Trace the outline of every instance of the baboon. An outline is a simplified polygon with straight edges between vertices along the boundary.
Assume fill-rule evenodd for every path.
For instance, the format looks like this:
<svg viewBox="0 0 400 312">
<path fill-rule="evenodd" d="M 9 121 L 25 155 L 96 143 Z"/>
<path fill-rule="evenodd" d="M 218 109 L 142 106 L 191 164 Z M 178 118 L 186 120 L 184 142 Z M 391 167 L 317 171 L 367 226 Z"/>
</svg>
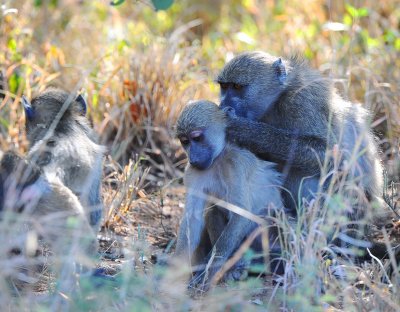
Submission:
<svg viewBox="0 0 400 312">
<path fill-rule="evenodd" d="M 21 156 L 12 151 L 10 151 L 3 154 L 5 155 L 1 154 L 0 171 L 0 190 L 1 194 L 0 199 L 0 211 L 2 211 L 7 204 L 8 197 L 7 196 L 7 190 L 13 185 L 15 192 L 20 192 L 24 189 L 33 184 L 39 179 L 40 175 L 40 169 L 36 166 L 29 164 L 28 160 L 23 160 Z M 13 199 L 13 206 L 15 206 L 16 201 Z M 23 210 L 23 207 L 21 207 L 17 210 Z"/>
<path fill-rule="evenodd" d="M 296 216 L 297 209 L 301 208 L 303 199 L 311 201 L 317 192 L 325 189 L 329 183 L 330 179 L 320 185 L 321 169 L 327 159 L 327 173 L 334 168 L 333 157 L 328 157 L 326 150 L 335 150 L 342 155 L 339 168 L 335 168 L 338 174 L 347 175 L 346 181 L 352 181 L 361 192 L 354 196 L 359 201 L 348 214 L 350 220 L 357 222 L 365 216 L 370 205 L 360 204 L 375 201 L 380 206 L 383 188 L 383 172 L 377 145 L 368 122 L 368 112 L 359 105 L 354 105 L 340 97 L 336 92 L 331 81 L 323 77 L 319 72 L 308 67 L 300 58 L 296 57 L 287 60 L 273 56 L 263 52 L 247 52 L 237 56 L 227 63 L 215 79 L 220 85 L 221 108 L 234 108 L 234 115 L 228 111 L 229 119 L 227 123 L 227 140 L 247 149 L 262 159 L 276 163 L 283 178 L 283 185 L 285 190 L 281 192 L 284 204 L 289 214 Z M 341 239 L 346 240 L 346 234 L 340 233 Z"/>
<path fill-rule="evenodd" d="M 60 264 L 64 266 L 67 261 L 69 265 L 89 266 L 94 264 L 92 260 L 96 254 L 97 248 L 96 236 L 87 219 L 81 204 L 72 191 L 61 183 L 56 176 L 52 181 L 42 175 L 39 167 L 12 151 L 7 151 L 0 161 L 0 191 L 3 195 L 0 199 L 0 207 L 3 235 L 10 235 L 9 239 L 5 238 L 8 245 L 3 247 L 11 255 L 26 254 L 26 265 L 20 265 L 28 276 L 23 277 L 21 281 L 37 280 L 40 268 L 46 261 L 40 255 L 39 249 L 23 252 L 29 247 L 28 238 L 29 233 L 33 233 L 40 243 L 40 249 L 47 248 L 55 255 L 52 267 L 59 273 Z M 14 272 L 18 279 L 23 276 L 22 272 Z M 72 263 L 71 259 L 77 260 L 76 264 Z M 29 263 L 34 263 L 33 267 Z"/>
<path fill-rule="evenodd" d="M 193 264 L 201 264 L 209 260 L 211 250 L 215 250 L 215 255 L 207 273 L 208 279 L 203 285 L 207 286 L 215 274 L 239 247 L 245 238 L 257 227 L 256 223 L 242 216 L 215 205 L 215 198 L 247 210 L 257 216 L 263 217 L 269 215 L 274 209 L 283 209 L 279 188 L 281 183 L 280 176 L 272 163 L 258 159 L 255 155 L 247 150 L 225 141 L 226 114 L 213 102 L 203 100 L 191 102 L 185 107 L 177 121 L 176 133 L 188 157 L 188 164 L 185 170 L 184 181 L 187 190 L 185 211 L 181 222 L 175 254 L 183 257 Z M 243 269 L 239 263 L 231 271 L 233 279 L 239 278 Z M 271 240 L 272 246 L 276 246 L 277 242 Z M 203 273 L 199 272 L 192 281 Z"/>
<path fill-rule="evenodd" d="M 103 156 L 105 152 L 105 148 L 97 143 L 95 134 L 86 116 L 86 102 L 81 95 L 75 96 L 59 89 L 50 88 L 34 98 L 31 103 L 23 96 L 26 119 L 26 131 L 30 146 L 28 157 L 42 168 L 45 175 L 49 177 L 55 175 L 76 195 L 87 212 L 90 223 L 97 231 L 102 215 L 101 180 Z"/>
</svg>

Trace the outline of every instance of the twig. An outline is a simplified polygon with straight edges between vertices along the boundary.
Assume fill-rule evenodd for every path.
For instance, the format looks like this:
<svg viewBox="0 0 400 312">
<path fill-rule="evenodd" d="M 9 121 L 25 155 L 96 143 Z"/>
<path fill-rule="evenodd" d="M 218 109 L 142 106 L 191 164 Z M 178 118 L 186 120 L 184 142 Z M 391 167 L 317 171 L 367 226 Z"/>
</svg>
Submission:
<svg viewBox="0 0 400 312">
<path fill-rule="evenodd" d="M 382 270 L 382 271 L 385 276 L 385 277 L 389 283 L 389 287 L 393 287 L 393 284 L 392 284 L 390 279 L 386 272 L 386 271 L 380 259 L 375 256 L 371 253 L 369 248 L 366 248 L 368 252 L 371 257 L 372 258 L 377 262 Z"/>
</svg>

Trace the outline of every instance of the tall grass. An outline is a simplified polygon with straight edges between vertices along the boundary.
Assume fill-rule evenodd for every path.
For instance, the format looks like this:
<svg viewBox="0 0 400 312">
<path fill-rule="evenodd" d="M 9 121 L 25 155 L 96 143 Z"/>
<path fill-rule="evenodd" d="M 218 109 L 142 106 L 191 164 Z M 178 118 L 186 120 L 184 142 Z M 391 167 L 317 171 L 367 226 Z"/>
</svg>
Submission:
<svg viewBox="0 0 400 312">
<path fill-rule="evenodd" d="M 188 268 L 179 263 L 171 269 L 160 268 L 151 264 L 152 255 L 164 249 L 171 251 L 183 205 L 184 190 L 180 180 L 185 161 L 182 151 L 173 136 L 173 125 L 182 107 L 188 100 L 203 98 L 218 101 L 218 87 L 213 81 L 215 75 L 227 60 L 240 51 L 258 49 L 281 55 L 299 54 L 306 57 L 312 65 L 334 80 L 339 92 L 346 98 L 363 105 L 371 110 L 371 123 L 379 138 L 383 162 L 388 172 L 388 182 L 399 182 L 400 159 L 398 150 L 399 144 L 399 58 L 400 44 L 398 27 L 400 12 L 395 0 L 379 3 L 375 1 L 263 1 L 199 2 L 188 0 L 176 2 L 168 12 L 154 12 L 146 3 L 133 1 L 116 8 L 108 6 L 108 1 L 6 1 L 0 10 L 0 68 L 3 75 L 0 108 L 0 151 L 12 148 L 25 152 L 28 148 L 24 131 L 24 117 L 20 101 L 22 94 L 31 97 L 51 85 L 60 86 L 70 91 L 84 89 L 89 105 L 89 115 L 102 143 L 107 145 L 109 155 L 105 163 L 103 188 L 105 204 L 105 217 L 100 239 L 102 258 L 98 265 L 116 274 L 115 279 L 93 279 L 84 275 L 73 280 L 73 287 L 62 288 L 62 280 L 51 274 L 53 258 L 47 259 L 49 274 L 41 280 L 43 287 L 10 288 L 9 276 L 18 273 L 19 258 L 9 257 L 8 249 L 17 237 L 15 226 L 1 222 L 1 242 L 0 305 L 8 310 L 172 310 L 231 310 L 268 311 L 370 310 L 389 311 L 400 310 L 399 271 L 392 252 L 386 261 L 374 260 L 360 264 L 344 257 L 337 257 L 328 244 L 338 226 L 347 222 L 345 217 L 338 217 L 351 203 L 333 186 L 329 192 L 317 194 L 315 201 L 304 203 L 297 223 L 280 213 L 274 220 L 280 227 L 284 251 L 282 255 L 286 270 L 284 276 L 274 277 L 268 272 L 268 265 L 254 267 L 255 275 L 243 282 L 219 286 L 209 294 L 198 298 L 189 297 L 185 285 Z M 387 228 L 374 228 L 377 238 L 393 247 L 400 242 L 399 224 L 388 222 Z M 392 200 L 393 207 L 397 200 L 395 183 Z M 393 275 L 386 272 L 391 264 Z M 65 256 L 64 263 L 73 259 Z M 36 261 L 34 257 L 22 261 Z M 248 251 L 244 256 L 253 257 Z"/>
</svg>

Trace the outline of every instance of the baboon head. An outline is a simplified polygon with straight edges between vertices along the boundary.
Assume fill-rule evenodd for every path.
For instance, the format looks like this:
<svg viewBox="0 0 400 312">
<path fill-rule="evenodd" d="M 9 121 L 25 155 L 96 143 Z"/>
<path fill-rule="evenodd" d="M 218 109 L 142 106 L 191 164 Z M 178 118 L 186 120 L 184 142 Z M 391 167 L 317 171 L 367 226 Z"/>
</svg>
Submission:
<svg viewBox="0 0 400 312">
<path fill-rule="evenodd" d="M 210 167 L 223 150 L 225 145 L 225 136 L 226 120 L 225 113 L 214 103 L 209 101 L 201 100 L 197 101 L 189 102 L 182 112 L 177 122 L 176 129 L 176 134 L 187 154 L 189 162 L 192 166 L 200 170 L 204 170 Z"/>
<path fill-rule="evenodd" d="M 76 124 L 80 126 L 84 131 L 89 131 L 86 129 L 90 126 L 86 117 L 85 118 L 87 107 L 84 98 L 80 95 L 76 96 L 62 90 L 53 88 L 50 88 L 33 98 L 31 103 L 26 97 L 23 97 L 23 102 L 26 118 L 26 127 L 27 137 L 31 145 L 44 138 L 48 134 L 48 132 L 54 122 L 53 128 L 54 134 L 59 135 L 68 135 L 72 128 Z M 56 144 L 54 142 L 49 144 Z"/>
<path fill-rule="evenodd" d="M 247 52 L 237 56 L 227 63 L 218 75 L 216 79 L 220 86 L 220 90 L 221 108 L 229 107 L 233 108 L 237 116 L 247 118 L 253 120 L 260 120 L 266 112 L 279 97 L 286 88 L 288 62 L 277 57 L 275 57 L 263 52 Z"/>
</svg>

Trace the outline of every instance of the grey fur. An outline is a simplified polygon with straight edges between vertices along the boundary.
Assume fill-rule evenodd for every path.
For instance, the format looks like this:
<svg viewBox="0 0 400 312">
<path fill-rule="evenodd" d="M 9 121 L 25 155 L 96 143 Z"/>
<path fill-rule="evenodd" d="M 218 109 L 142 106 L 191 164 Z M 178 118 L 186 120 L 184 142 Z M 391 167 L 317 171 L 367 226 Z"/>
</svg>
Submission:
<svg viewBox="0 0 400 312">
<path fill-rule="evenodd" d="M 63 184 L 69 188 L 78 197 L 88 216 L 90 223 L 97 231 L 101 220 L 102 210 L 101 186 L 102 165 L 105 148 L 97 143 L 97 138 L 87 118 L 81 101 L 75 101 L 76 97 L 62 90 L 56 89 L 48 89 L 32 100 L 33 118 L 26 118 L 26 131 L 30 146 L 28 158 L 40 166 L 47 177 L 57 176 Z"/>
<path fill-rule="evenodd" d="M 177 122 L 177 137 L 186 136 L 194 130 L 203 129 L 205 134 L 203 145 L 212 147 L 210 153 L 214 154 L 212 164 L 207 170 L 199 170 L 189 164 L 186 168 L 184 181 L 187 188 L 185 210 L 180 228 L 176 250 L 176 255 L 183 256 L 196 265 L 204 263 L 204 256 L 210 256 L 210 248 L 214 248 L 216 254 L 208 272 L 208 283 L 214 275 L 239 247 L 243 240 L 258 226 L 255 222 L 221 207 L 213 206 L 213 200 L 210 196 L 245 209 L 255 215 L 263 217 L 270 214 L 270 210 L 283 209 L 279 189 L 281 182 L 280 176 L 275 169 L 275 165 L 259 159 L 252 153 L 233 144 L 225 143 L 225 113 L 219 109 L 217 105 L 208 101 L 195 101 L 185 107 Z M 190 146 L 184 146 L 187 153 Z M 214 153 L 215 149 L 220 152 Z"/>
<path fill-rule="evenodd" d="M 39 168 L 14 152 L 8 151 L 4 155 L 0 163 L 0 185 L 3 196 L 0 200 L 1 211 L 11 212 L 20 214 L 20 218 L 16 218 L 14 226 L 20 227 L 15 231 L 19 236 L 25 236 L 29 232 L 36 233 L 41 242 L 49 246 L 52 253 L 56 256 L 53 269 L 58 272 L 60 271 L 60 261 L 65 264 L 63 260 L 74 248 L 73 256 L 75 260 L 86 258 L 85 265 L 96 255 L 97 247 L 97 239 L 88 222 L 81 204 L 76 196 L 56 178 L 50 180 L 41 174 Z M 27 238 L 21 240 L 13 236 L 13 240 L 20 244 L 10 245 L 10 249 L 24 251 Z M 35 268 L 29 268 L 29 260 L 26 269 L 34 274 L 38 273 Z M 75 226 L 71 226 L 71 218 L 76 218 Z M 10 222 L 7 218 L 5 223 Z M 69 263 L 72 258 L 67 259 Z M 73 260 L 71 264 L 75 265 Z"/>
<path fill-rule="evenodd" d="M 348 169 L 348 181 L 356 181 L 359 189 L 364 190 L 365 196 L 369 201 L 381 202 L 383 186 L 382 167 L 378 152 L 377 144 L 370 128 L 368 112 L 359 105 L 354 105 L 340 97 L 334 89 L 331 80 L 323 77 L 319 72 L 310 68 L 300 59 L 296 57 L 282 61 L 286 68 L 286 76 L 283 83 L 277 78 L 273 65 L 279 58 L 263 52 L 248 52 L 239 55 L 226 64 L 216 79 L 221 85 L 238 84 L 244 87 L 240 94 L 221 90 L 221 107 L 234 107 L 238 116 L 229 120 L 227 130 L 227 140 L 249 150 L 265 160 L 277 162 L 279 171 L 284 174 L 284 186 L 289 192 L 282 192 L 285 206 L 295 216 L 298 205 L 297 199 L 306 198 L 310 200 L 320 189 L 319 181 L 321 173 L 321 165 L 325 161 L 327 148 L 331 150 L 336 144 L 342 156 L 339 170 Z M 352 220 L 360 220 L 371 205 L 360 205 L 356 206 L 349 215 Z M 328 170 L 333 168 L 332 160 L 328 158 Z"/>
</svg>

